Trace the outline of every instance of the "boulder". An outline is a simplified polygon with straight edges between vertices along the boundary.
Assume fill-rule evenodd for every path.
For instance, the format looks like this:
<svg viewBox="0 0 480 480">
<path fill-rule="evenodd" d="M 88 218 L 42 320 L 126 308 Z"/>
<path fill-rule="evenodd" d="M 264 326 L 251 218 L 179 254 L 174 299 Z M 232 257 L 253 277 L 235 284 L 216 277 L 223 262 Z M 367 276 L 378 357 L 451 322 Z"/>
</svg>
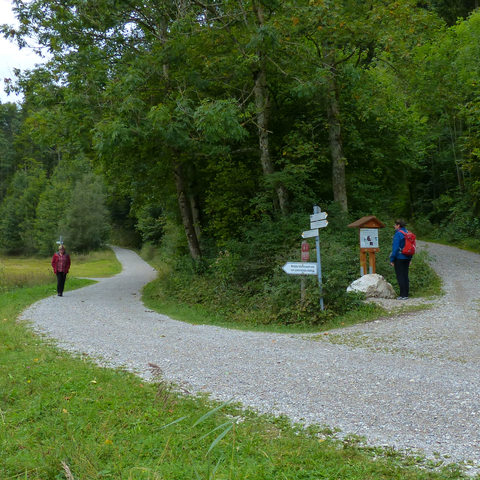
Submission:
<svg viewBox="0 0 480 480">
<path fill-rule="evenodd" d="M 378 274 L 367 274 L 354 281 L 347 289 L 347 293 L 353 291 L 364 293 L 367 298 L 396 298 L 396 294 L 391 284 L 386 281 L 384 277 Z"/>
</svg>

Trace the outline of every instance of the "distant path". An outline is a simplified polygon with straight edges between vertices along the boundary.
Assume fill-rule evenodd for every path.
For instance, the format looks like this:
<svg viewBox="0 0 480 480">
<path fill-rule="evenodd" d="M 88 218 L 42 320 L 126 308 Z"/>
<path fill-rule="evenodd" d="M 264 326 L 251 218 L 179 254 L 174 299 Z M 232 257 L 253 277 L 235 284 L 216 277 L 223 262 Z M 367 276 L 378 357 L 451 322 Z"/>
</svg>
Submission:
<svg viewBox="0 0 480 480">
<path fill-rule="evenodd" d="M 233 399 L 264 412 L 289 415 L 292 419 L 338 427 L 345 433 L 365 436 L 369 443 L 405 449 L 420 449 L 430 455 L 436 452 L 450 457 L 450 461 L 472 460 L 480 467 L 480 255 L 441 245 L 423 244 L 433 256 L 433 266 L 443 278 L 446 295 L 436 301 L 434 309 L 397 316 L 320 335 L 301 335 L 248 332 L 182 323 L 148 310 L 140 301 L 141 287 L 155 278 L 155 271 L 131 250 L 113 248 L 124 269 L 121 274 L 84 288 L 42 300 L 25 311 L 22 318 L 30 320 L 36 329 L 56 339 L 61 347 L 100 358 L 103 364 L 125 367 L 148 379 L 151 375 L 148 364 L 157 364 L 163 371 L 166 378 L 184 386 L 190 392 L 210 392 L 217 399 Z"/>
</svg>

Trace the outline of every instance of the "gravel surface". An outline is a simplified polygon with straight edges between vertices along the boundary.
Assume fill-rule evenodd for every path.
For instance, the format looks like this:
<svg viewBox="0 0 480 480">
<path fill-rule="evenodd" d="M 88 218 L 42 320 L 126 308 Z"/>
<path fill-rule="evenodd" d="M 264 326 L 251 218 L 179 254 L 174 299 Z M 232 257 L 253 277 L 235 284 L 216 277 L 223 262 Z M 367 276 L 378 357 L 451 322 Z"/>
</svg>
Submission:
<svg viewBox="0 0 480 480">
<path fill-rule="evenodd" d="M 443 277 L 445 296 L 434 300 L 428 310 L 392 315 L 374 322 L 321 334 L 301 335 L 249 332 L 186 324 L 148 310 L 141 302 L 141 288 L 155 278 L 156 272 L 132 251 L 114 247 L 115 253 L 125 268 L 121 274 L 76 291 L 66 292 L 63 297 L 50 297 L 35 304 L 23 313 L 22 318 L 31 322 L 35 330 L 55 339 L 60 347 L 92 356 L 103 365 L 124 367 L 147 379 L 151 379 L 150 363 L 160 366 L 166 378 L 193 392 L 207 392 L 219 400 L 233 399 L 262 412 L 287 415 L 294 421 L 326 425 L 341 429 L 342 433 L 364 436 L 370 444 L 423 453 L 429 458 L 439 458 L 449 462 L 466 462 L 466 468 L 472 474 L 480 472 L 480 302 L 480 255 L 437 244 L 420 244 L 431 252 L 433 268 Z M 384 302 L 387 308 L 423 303 L 413 299 L 405 301 L 392 300 Z"/>
</svg>

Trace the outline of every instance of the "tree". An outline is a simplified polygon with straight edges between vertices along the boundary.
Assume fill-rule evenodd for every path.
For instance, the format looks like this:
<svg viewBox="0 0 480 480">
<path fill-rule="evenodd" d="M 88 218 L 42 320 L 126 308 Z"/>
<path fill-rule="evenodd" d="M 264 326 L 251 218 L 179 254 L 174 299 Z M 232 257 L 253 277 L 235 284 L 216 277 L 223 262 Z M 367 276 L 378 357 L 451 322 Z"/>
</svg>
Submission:
<svg viewBox="0 0 480 480">
<path fill-rule="evenodd" d="M 382 63 L 399 69 L 408 56 L 412 44 L 422 41 L 425 28 L 430 24 L 428 14 L 416 7 L 415 2 L 404 0 L 389 4 L 381 1 L 359 2 L 317 0 L 303 6 L 291 20 L 294 32 L 304 38 L 304 42 L 292 42 L 290 48 L 298 58 L 304 58 L 313 68 L 304 67 L 305 82 L 315 86 L 320 93 L 326 112 L 332 168 L 332 181 L 334 200 L 339 203 L 344 211 L 348 209 L 346 167 L 348 163 L 345 153 L 345 119 L 348 114 L 342 111 L 342 104 L 351 92 L 349 86 L 355 77 L 361 77 L 362 73 Z"/>
<path fill-rule="evenodd" d="M 460 19 L 466 19 L 471 12 L 478 8 L 480 4 L 478 0 L 425 0 L 420 2 L 421 6 L 435 11 L 451 26 L 455 24 Z"/>
<path fill-rule="evenodd" d="M 40 196 L 36 211 L 34 226 L 35 245 L 38 252 L 45 255 L 52 254 L 56 246 L 55 241 L 61 236 L 66 234 L 60 230 L 60 225 L 65 224 L 65 220 L 69 207 L 71 203 L 72 193 L 77 183 L 81 181 L 87 175 L 91 174 L 91 168 L 88 162 L 83 157 L 79 157 L 69 161 L 62 159 L 56 167 L 52 175 L 48 180 L 46 187 Z"/>
<path fill-rule="evenodd" d="M 81 180 L 77 182 L 72 192 L 70 203 L 64 213 L 63 221 L 60 221 L 59 230 L 71 250 L 79 252 L 85 252 L 97 249 L 104 244 L 108 237 L 109 227 L 108 211 L 105 205 L 105 195 L 101 179 L 91 174 L 87 174 Z"/>
<path fill-rule="evenodd" d="M 17 170 L 13 178 L 6 196 L 3 201 L 0 208 L 0 247 L 9 253 L 31 253 L 35 251 L 34 232 L 35 211 L 41 194 L 45 186 L 46 180 L 45 173 L 41 167 L 35 164 L 31 164 L 23 169 Z"/>
<path fill-rule="evenodd" d="M 12 103 L 2 104 L 0 101 L 0 201 L 4 197 L 10 181 L 16 170 L 18 159 L 17 153 L 15 149 L 14 140 L 20 126 L 20 113 L 18 107 Z"/>
</svg>

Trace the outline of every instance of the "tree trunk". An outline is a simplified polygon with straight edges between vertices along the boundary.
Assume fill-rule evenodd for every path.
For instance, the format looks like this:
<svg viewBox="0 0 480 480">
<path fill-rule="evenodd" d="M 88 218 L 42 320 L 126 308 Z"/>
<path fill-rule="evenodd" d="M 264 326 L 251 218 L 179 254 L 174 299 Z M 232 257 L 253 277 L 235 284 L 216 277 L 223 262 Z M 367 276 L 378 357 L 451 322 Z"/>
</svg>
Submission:
<svg viewBox="0 0 480 480">
<path fill-rule="evenodd" d="M 189 196 L 190 206 L 192 214 L 192 218 L 195 231 L 198 240 L 200 241 L 201 237 L 200 218 L 200 209 L 197 201 L 197 197 L 195 195 L 191 194 Z"/>
<path fill-rule="evenodd" d="M 179 153 L 174 151 L 174 155 L 177 157 L 173 162 L 175 182 L 177 194 L 177 199 L 181 217 L 184 228 L 191 257 L 195 260 L 201 259 L 201 251 L 199 241 L 199 224 L 194 221 L 198 218 L 198 212 L 193 208 L 196 204 L 194 200 L 187 195 L 186 183 L 182 166 L 178 159 Z M 166 45 L 168 34 L 168 22 L 166 18 L 162 16 L 160 24 L 161 44 Z M 163 63 L 163 73 L 166 80 L 169 78 L 169 63 Z M 180 7 L 183 7 L 182 1 L 178 6 L 180 13 Z"/>
<path fill-rule="evenodd" d="M 332 184 L 334 197 L 334 201 L 339 203 L 343 211 L 348 211 L 346 184 L 346 175 L 345 171 L 346 163 L 346 159 L 344 155 L 341 131 L 341 124 L 334 68 L 332 65 L 328 82 L 327 107 L 327 112 L 329 127 L 329 140 L 332 163 Z"/>
<path fill-rule="evenodd" d="M 258 51 L 259 61 L 258 68 L 254 73 L 254 92 L 257 117 L 257 124 L 259 140 L 260 157 L 263 173 L 267 177 L 275 172 L 270 154 L 269 139 L 270 99 L 267 84 L 267 79 L 265 61 L 265 55 L 263 51 Z M 277 209 L 279 208 L 282 214 L 286 214 L 288 209 L 287 206 L 287 193 L 285 187 L 278 182 L 275 186 L 276 199 L 274 199 L 274 204 Z M 262 5 L 258 2 L 254 0 L 253 5 L 253 9 L 260 27 L 264 26 L 264 14 Z"/>
<path fill-rule="evenodd" d="M 185 185 L 186 185 L 181 164 L 177 161 L 174 162 L 174 172 L 178 203 L 183 224 L 187 238 L 189 250 L 191 255 L 194 260 L 197 260 L 201 258 L 201 252 L 198 238 L 196 232 L 191 209 L 187 194 Z"/>
<path fill-rule="evenodd" d="M 462 153 L 460 149 L 458 149 L 458 156 L 457 153 L 457 147 L 458 139 L 462 136 L 462 132 L 463 128 L 462 121 L 455 116 L 452 117 L 453 130 L 449 123 L 450 130 L 451 142 L 457 176 L 457 180 L 459 189 L 463 194 L 465 191 L 464 174 L 462 166 L 463 163 L 462 158 Z"/>
</svg>

